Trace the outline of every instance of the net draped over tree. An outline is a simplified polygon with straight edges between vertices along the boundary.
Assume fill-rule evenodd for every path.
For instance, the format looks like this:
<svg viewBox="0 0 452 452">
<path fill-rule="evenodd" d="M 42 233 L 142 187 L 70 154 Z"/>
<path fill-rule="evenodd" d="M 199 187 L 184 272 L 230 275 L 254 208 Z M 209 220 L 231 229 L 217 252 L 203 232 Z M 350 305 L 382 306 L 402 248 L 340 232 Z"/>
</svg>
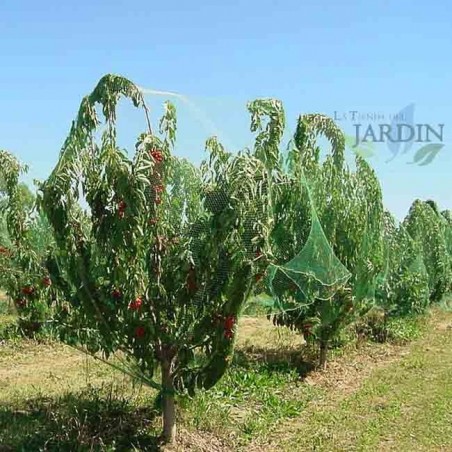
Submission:
<svg viewBox="0 0 452 452">
<path fill-rule="evenodd" d="M 210 388 L 221 378 L 231 360 L 238 316 L 259 274 L 266 268 L 261 255 L 264 251 L 270 226 L 268 176 L 279 157 L 270 143 L 259 143 L 259 152 L 228 153 L 215 138 L 207 140 L 208 159 L 198 170 L 188 161 L 171 155 L 176 133 L 176 115 L 172 105 L 168 102 L 156 133 L 147 120 L 147 131 L 139 136 L 132 159 L 118 147 L 116 133 L 116 105 L 121 96 L 128 98 L 147 115 L 147 108 L 138 87 L 124 78 L 110 75 L 103 78 L 91 94 L 84 98 L 54 170 L 41 189 L 40 205 L 51 223 L 59 251 L 54 261 L 49 263 L 52 279 L 63 290 L 70 307 L 61 314 L 61 335 L 69 344 L 83 344 L 92 354 L 101 351 L 106 358 L 114 353 L 123 357 L 120 368 L 162 391 L 165 438 L 170 441 L 175 438 L 174 393 L 187 391 L 191 394 L 198 388 Z M 153 377 L 159 366 L 162 374 L 161 383 Z M 101 107 L 106 123 L 101 124 L 97 111 Z M 102 124 L 100 143 L 95 139 Z"/>
<path fill-rule="evenodd" d="M 373 306 L 377 281 L 383 267 L 383 210 L 381 190 L 375 174 L 363 158 L 356 156 L 356 170 L 352 171 L 346 163 L 344 156 L 345 143 L 343 135 L 331 119 L 321 115 L 304 115 L 299 118 L 297 130 L 290 147 L 286 165 L 279 176 L 279 180 L 288 180 L 277 193 L 275 203 L 275 219 L 270 241 L 275 260 L 268 270 L 267 282 L 274 301 L 273 309 L 280 312 L 273 316 L 275 324 L 289 326 L 303 331 L 306 338 L 315 338 L 320 342 L 321 350 L 320 362 L 324 365 L 328 343 L 341 329 L 358 315 L 362 315 Z M 318 135 L 323 135 L 331 142 L 332 152 L 322 163 L 316 140 Z"/>
<path fill-rule="evenodd" d="M 448 250 L 445 225 L 443 221 L 444 217 L 439 212 L 436 206 L 427 201 L 415 200 L 404 222 L 404 226 L 421 251 L 421 257 L 425 265 L 428 276 L 428 283 L 431 301 L 436 302 L 440 301 L 444 295 L 451 287 L 451 274 L 450 256 Z"/>
</svg>

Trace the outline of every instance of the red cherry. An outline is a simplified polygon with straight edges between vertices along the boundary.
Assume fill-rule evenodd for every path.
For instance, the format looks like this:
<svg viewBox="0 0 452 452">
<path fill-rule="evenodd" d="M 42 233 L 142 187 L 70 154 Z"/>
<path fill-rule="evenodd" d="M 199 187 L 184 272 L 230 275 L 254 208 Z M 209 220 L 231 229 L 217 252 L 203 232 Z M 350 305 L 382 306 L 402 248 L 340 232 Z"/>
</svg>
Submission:
<svg viewBox="0 0 452 452">
<path fill-rule="evenodd" d="M 224 329 L 228 331 L 232 330 L 233 326 L 234 327 L 236 320 L 234 316 L 230 315 L 231 316 L 226 317 L 224 324 Z"/>
<path fill-rule="evenodd" d="M 150 219 L 149 220 L 149 224 L 152 225 L 156 225 L 158 220 L 156 218 L 152 218 Z"/>
<path fill-rule="evenodd" d="M 47 276 L 43 278 L 42 282 L 45 287 L 48 287 L 52 285 L 52 281 L 51 281 L 50 277 Z"/>
<path fill-rule="evenodd" d="M 156 197 L 155 199 L 155 203 L 156 205 L 160 205 L 161 203 L 162 202 L 160 197 Z"/>
<path fill-rule="evenodd" d="M 162 193 L 164 190 L 164 186 L 160 184 L 158 185 L 156 185 L 155 188 L 155 192 L 158 193 Z"/>
<path fill-rule="evenodd" d="M 111 294 L 114 299 L 120 299 L 122 296 L 122 292 L 118 289 L 114 289 Z"/>
<path fill-rule="evenodd" d="M 32 295 L 34 292 L 34 288 L 31 286 L 27 286 L 23 288 L 22 289 L 22 293 L 26 295 Z"/>
<path fill-rule="evenodd" d="M 142 299 L 140 298 L 136 298 L 134 301 L 129 304 L 129 309 L 136 311 L 137 311 L 141 308 L 142 304 Z"/>
<path fill-rule="evenodd" d="M 125 214 L 125 212 L 121 210 L 118 212 L 118 215 L 121 220 L 122 219 L 124 218 Z"/>
<path fill-rule="evenodd" d="M 135 330 L 135 336 L 138 338 L 142 338 L 145 334 L 145 328 L 142 326 L 137 326 Z"/>
</svg>

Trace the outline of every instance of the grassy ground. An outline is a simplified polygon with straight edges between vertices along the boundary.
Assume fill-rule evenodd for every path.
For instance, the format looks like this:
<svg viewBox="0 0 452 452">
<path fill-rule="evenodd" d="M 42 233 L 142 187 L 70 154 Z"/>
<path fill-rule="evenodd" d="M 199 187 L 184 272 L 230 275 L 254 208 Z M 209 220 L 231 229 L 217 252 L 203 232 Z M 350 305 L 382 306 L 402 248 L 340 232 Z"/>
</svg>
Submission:
<svg viewBox="0 0 452 452">
<path fill-rule="evenodd" d="M 345 382 L 334 381 L 334 372 L 325 377 L 333 386 L 329 392 L 309 406 L 303 415 L 290 421 L 259 442 L 264 446 L 261 450 L 304 450 L 349 451 L 353 450 L 438 451 L 452 450 L 452 315 L 436 312 L 424 336 L 409 346 L 387 348 L 387 354 L 381 348 L 382 356 L 378 361 L 364 357 L 357 374 L 353 369 L 358 364 L 348 357 L 339 364 L 340 374 L 345 375 Z M 364 362 L 368 369 L 361 369 Z M 351 375 L 347 376 L 351 366 Z"/>
<path fill-rule="evenodd" d="M 232 367 L 223 380 L 211 391 L 198 394 L 194 400 L 182 399 L 179 404 L 180 450 L 242 450 L 257 451 L 280 450 L 347 450 L 452 450 L 452 314 L 436 309 L 427 320 L 422 336 L 407 345 L 371 344 L 350 345 L 336 352 L 326 372 L 313 371 L 308 363 L 311 358 L 303 347 L 300 337 L 286 330 L 276 330 L 266 319 L 248 317 L 241 320 L 237 353 Z M 9 340 L 0 344 L 0 451 L 12 450 L 157 450 L 156 437 L 160 428 L 158 412 L 153 406 L 155 392 L 135 386 L 126 377 L 109 367 L 60 344 Z"/>
</svg>

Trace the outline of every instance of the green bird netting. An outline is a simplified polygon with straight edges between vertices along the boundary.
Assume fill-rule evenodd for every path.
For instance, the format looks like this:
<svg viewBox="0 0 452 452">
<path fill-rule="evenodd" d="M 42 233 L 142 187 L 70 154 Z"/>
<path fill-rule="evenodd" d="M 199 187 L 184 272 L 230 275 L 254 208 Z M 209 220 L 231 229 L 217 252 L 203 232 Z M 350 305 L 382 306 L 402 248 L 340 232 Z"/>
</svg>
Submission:
<svg viewBox="0 0 452 452">
<path fill-rule="evenodd" d="M 324 300 L 329 300 L 333 298 L 339 289 L 343 288 L 352 275 L 336 256 L 325 234 L 317 214 L 314 200 L 306 177 L 302 174 L 300 182 L 303 190 L 307 197 L 310 207 L 310 231 L 307 239 L 301 251 L 284 264 L 270 264 L 267 270 L 266 282 L 273 299 L 272 303 L 267 303 L 267 307 L 276 311 L 283 311 L 299 309 L 304 305 L 312 303 L 315 299 Z"/>
</svg>

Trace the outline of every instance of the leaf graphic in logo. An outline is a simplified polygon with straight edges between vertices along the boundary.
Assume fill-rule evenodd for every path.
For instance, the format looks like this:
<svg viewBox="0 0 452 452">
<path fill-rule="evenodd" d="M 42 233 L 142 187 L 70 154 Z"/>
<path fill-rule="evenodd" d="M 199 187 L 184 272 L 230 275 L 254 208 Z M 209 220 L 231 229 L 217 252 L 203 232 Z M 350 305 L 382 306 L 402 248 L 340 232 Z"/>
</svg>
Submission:
<svg viewBox="0 0 452 452">
<path fill-rule="evenodd" d="M 353 149 L 355 153 L 356 154 L 364 159 L 369 158 L 375 155 L 375 148 L 374 143 L 370 142 L 366 142 L 368 143 L 360 143 L 357 148 Z"/>
<path fill-rule="evenodd" d="M 345 143 L 347 147 L 351 149 L 353 153 L 365 159 L 371 157 L 375 155 L 375 144 L 372 142 L 360 142 L 356 145 L 355 138 L 349 135 L 345 135 Z"/>
<path fill-rule="evenodd" d="M 412 146 L 415 140 L 414 135 L 409 141 L 400 141 L 398 134 L 398 126 L 403 124 L 407 126 L 414 127 L 414 114 L 415 104 L 413 103 L 407 106 L 398 112 L 393 118 L 390 125 L 390 130 L 389 134 L 390 139 L 387 141 L 387 145 L 393 156 L 388 162 L 394 159 L 398 154 L 402 146 L 402 153 L 407 153 Z"/>
<path fill-rule="evenodd" d="M 440 151 L 445 145 L 441 143 L 431 143 L 433 144 L 428 144 L 424 146 L 417 150 L 416 154 L 415 154 L 412 162 L 408 162 L 409 164 L 413 164 L 417 163 L 420 166 L 425 166 L 431 163 Z"/>
<path fill-rule="evenodd" d="M 355 145 L 355 138 L 353 136 L 346 134 L 344 134 L 345 142 L 346 146 L 353 148 Z"/>
<path fill-rule="evenodd" d="M 414 128 L 414 114 L 415 104 L 413 103 L 404 108 L 406 109 L 402 110 L 403 117 L 402 122 L 412 128 Z M 402 154 L 406 153 L 410 150 L 413 145 L 415 141 L 415 134 L 413 131 L 413 134 L 407 142 L 406 140 L 403 144 L 403 149 Z"/>
</svg>

